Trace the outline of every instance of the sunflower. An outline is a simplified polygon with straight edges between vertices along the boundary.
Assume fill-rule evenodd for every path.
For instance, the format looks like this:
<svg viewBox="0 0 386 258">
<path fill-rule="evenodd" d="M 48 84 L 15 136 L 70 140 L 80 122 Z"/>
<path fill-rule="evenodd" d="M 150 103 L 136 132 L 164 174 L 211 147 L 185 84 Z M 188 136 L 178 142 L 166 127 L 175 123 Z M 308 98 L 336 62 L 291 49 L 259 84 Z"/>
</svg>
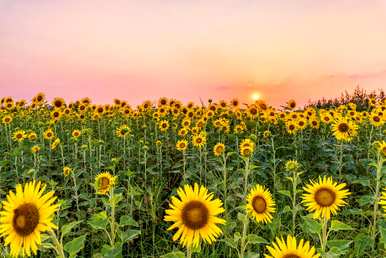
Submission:
<svg viewBox="0 0 386 258">
<path fill-rule="evenodd" d="M 31 147 L 31 152 L 35 154 L 39 152 L 40 152 L 41 148 L 39 147 L 41 146 L 35 145 Z"/>
<path fill-rule="evenodd" d="M 125 125 L 122 125 L 117 128 L 116 129 L 115 133 L 117 137 L 119 137 L 123 138 L 127 136 L 129 133 L 130 135 L 131 130 L 129 126 Z"/>
<path fill-rule="evenodd" d="M 178 135 L 181 137 L 185 137 L 189 131 L 189 128 L 185 127 L 184 127 L 180 129 L 179 128 Z"/>
<path fill-rule="evenodd" d="M 375 127 L 379 127 L 383 125 L 384 124 L 384 120 L 383 122 L 382 117 L 379 116 L 376 112 L 372 112 L 370 115 L 369 120 L 371 124 Z"/>
<path fill-rule="evenodd" d="M 308 241 L 304 242 L 303 238 L 297 243 L 296 238 L 288 234 L 286 242 L 283 238 L 276 238 L 276 243 L 272 243 L 272 246 L 266 246 L 270 254 L 266 254 L 264 258 L 318 258 L 321 256 L 316 251 L 315 247 L 311 246 Z"/>
<path fill-rule="evenodd" d="M 341 117 L 336 120 L 332 126 L 332 130 L 334 135 L 338 141 L 351 141 L 357 134 L 358 126 L 353 122 L 345 118 Z"/>
<path fill-rule="evenodd" d="M 176 149 L 179 151 L 183 152 L 186 151 L 187 147 L 188 147 L 188 143 L 187 140 L 180 140 L 178 141 L 177 141 L 176 145 Z"/>
<path fill-rule="evenodd" d="M 23 256 L 31 256 L 31 254 L 37 255 L 38 246 L 41 244 L 41 233 L 43 232 L 52 230 L 58 228 L 52 222 L 54 214 L 60 205 L 54 203 L 56 199 L 53 191 L 43 194 L 45 190 L 46 186 L 40 182 L 33 181 L 25 184 L 24 188 L 19 183 L 16 187 L 16 194 L 12 191 L 9 193 L 6 200 L 2 202 L 3 209 L 0 213 L 0 236 L 4 238 L 4 244 L 10 246 L 12 256 L 16 257 L 20 255 Z"/>
<path fill-rule="evenodd" d="M 382 207 L 385 215 L 386 217 L 386 189 L 385 187 L 381 194 L 380 202 L 379 203 Z"/>
<path fill-rule="evenodd" d="M 296 101 L 292 99 L 290 100 L 288 100 L 287 104 L 287 108 L 290 109 L 294 109 L 296 106 Z"/>
<path fill-rule="evenodd" d="M 241 142 L 239 147 L 240 149 L 240 155 L 243 157 L 248 157 L 252 155 L 253 153 L 255 148 L 255 144 L 252 140 L 247 138 L 248 139 L 245 139 Z"/>
<path fill-rule="evenodd" d="M 179 241 L 183 246 L 190 247 L 197 247 L 202 240 L 210 244 L 216 241 L 222 232 L 222 231 L 216 224 L 224 224 L 226 221 L 217 216 L 225 211 L 222 205 L 222 201 L 219 199 L 213 199 L 213 193 L 208 193 L 207 187 L 200 186 L 195 182 L 194 187 L 187 185 L 177 190 L 178 198 L 174 196 L 171 199 L 170 208 L 165 211 L 166 214 L 163 220 L 174 222 L 167 230 L 172 230 L 178 227 L 178 230 L 173 237 L 173 241 Z"/>
<path fill-rule="evenodd" d="M 193 136 L 192 141 L 193 146 L 194 146 L 200 149 L 206 144 L 206 137 L 203 133 L 199 133 L 199 134 Z"/>
<path fill-rule="evenodd" d="M 22 142 L 27 136 L 26 132 L 23 130 L 19 130 L 15 131 L 12 135 L 12 139 L 15 141 Z"/>
<path fill-rule="evenodd" d="M 4 116 L 2 119 L 2 123 L 5 124 L 10 124 L 11 123 L 13 119 L 12 116 L 8 115 Z"/>
<path fill-rule="evenodd" d="M 80 137 L 81 133 L 81 131 L 76 129 L 74 130 L 73 130 L 71 135 L 72 135 L 73 138 L 77 138 Z"/>
<path fill-rule="evenodd" d="M 289 172 L 292 171 L 297 171 L 300 167 L 300 165 L 297 160 L 288 160 L 285 164 L 285 170 Z"/>
<path fill-rule="evenodd" d="M 72 172 L 74 170 L 70 167 L 67 166 L 63 167 L 63 175 L 66 177 L 70 175 Z"/>
<path fill-rule="evenodd" d="M 55 135 L 52 129 L 50 128 L 48 128 L 48 129 L 44 131 L 43 135 L 44 139 L 48 140 L 52 140 L 55 136 Z"/>
<path fill-rule="evenodd" d="M 225 150 L 225 145 L 222 143 L 218 143 L 214 146 L 213 151 L 214 155 L 218 157 L 219 156 L 223 154 Z"/>
<path fill-rule="evenodd" d="M 52 142 L 51 146 L 51 150 L 55 150 L 61 142 L 62 141 L 58 138 L 57 138 Z"/>
<path fill-rule="evenodd" d="M 97 193 L 98 194 L 102 195 L 106 195 L 115 184 L 117 178 L 116 176 L 112 176 L 109 172 L 101 172 L 103 173 L 99 173 L 95 178 L 95 185 Z"/>
<path fill-rule="evenodd" d="M 28 135 L 28 139 L 31 141 L 35 141 L 37 138 L 37 134 L 34 132 L 30 132 Z"/>
<path fill-rule="evenodd" d="M 297 129 L 297 125 L 296 123 L 292 121 L 288 121 L 286 124 L 286 129 L 289 134 L 295 134 L 298 128 Z"/>
<path fill-rule="evenodd" d="M 169 127 L 170 126 L 168 121 L 166 120 L 161 120 L 158 125 L 160 131 L 163 132 L 167 131 Z"/>
<path fill-rule="evenodd" d="M 302 203 L 306 206 L 308 211 L 313 212 L 313 218 L 321 218 L 330 219 L 331 215 L 336 214 L 341 206 L 347 204 L 344 199 L 351 193 L 346 189 L 344 189 L 347 184 L 343 183 L 339 184 L 333 181 L 331 177 L 324 177 L 323 179 L 321 178 L 316 182 L 311 180 L 311 184 L 308 184 L 303 188 L 306 193 L 303 194 L 302 199 L 303 199 Z"/>
<path fill-rule="evenodd" d="M 386 142 L 384 141 L 380 141 L 379 143 L 378 141 L 378 145 L 377 148 L 380 154 L 384 156 L 382 157 L 386 157 Z"/>
<path fill-rule="evenodd" d="M 247 204 L 246 209 L 248 214 L 252 217 L 259 223 L 267 223 L 271 222 L 272 218 L 272 213 L 274 213 L 276 209 L 275 208 L 275 202 L 272 198 L 272 196 L 268 189 L 261 185 L 257 184 L 254 188 L 252 188 L 247 197 Z"/>
</svg>

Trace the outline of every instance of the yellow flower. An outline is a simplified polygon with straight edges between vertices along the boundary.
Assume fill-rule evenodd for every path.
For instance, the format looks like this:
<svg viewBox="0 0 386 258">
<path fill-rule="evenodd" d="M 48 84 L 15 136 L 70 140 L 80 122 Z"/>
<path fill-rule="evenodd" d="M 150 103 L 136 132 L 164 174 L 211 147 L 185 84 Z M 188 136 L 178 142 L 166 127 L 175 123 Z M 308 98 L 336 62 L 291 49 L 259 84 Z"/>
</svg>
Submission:
<svg viewBox="0 0 386 258">
<path fill-rule="evenodd" d="M 358 126 L 353 122 L 352 121 L 342 117 L 341 117 L 336 120 L 332 126 L 332 130 L 334 135 L 338 141 L 346 141 L 348 142 L 352 140 L 357 134 L 357 132 Z"/>
<path fill-rule="evenodd" d="M 27 136 L 26 132 L 23 130 L 18 130 L 14 132 L 12 136 L 12 139 L 15 141 L 22 142 Z"/>
<path fill-rule="evenodd" d="M 288 160 L 285 164 L 285 170 L 289 172 L 291 171 L 295 171 L 299 169 L 300 165 L 297 160 Z"/>
<path fill-rule="evenodd" d="M 109 172 L 102 172 L 97 175 L 95 179 L 95 185 L 97 193 L 98 194 L 102 195 L 106 195 L 115 184 L 116 182 L 117 177 L 116 176 L 112 176 Z"/>
<path fill-rule="evenodd" d="M 51 150 L 55 150 L 57 147 L 61 142 L 59 138 L 57 138 L 52 142 L 51 146 Z"/>
<path fill-rule="evenodd" d="M 31 141 L 35 141 L 37 138 L 37 134 L 34 132 L 30 132 L 28 135 L 28 139 Z"/>
<path fill-rule="evenodd" d="M 46 188 L 46 186 L 40 182 L 29 182 L 24 185 L 24 189 L 19 183 L 16 187 L 16 192 L 10 191 L 5 201 L 2 202 L 3 209 L 0 213 L 0 236 L 4 238 L 4 245 L 10 245 L 11 250 L 10 254 L 14 257 L 20 256 L 31 256 L 32 254 L 36 255 L 40 244 L 41 244 L 41 233 L 58 228 L 52 222 L 55 213 L 60 205 L 54 203 L 56 199 L 53 191 L 43 194 Z"/>
<path fill-rule="evenodd" d="M 214 146 L 213 151 L 214 155 L 218 157 L 219 156 L 223 154 L 225 150 L 225 145 L 222 143 L 218 143 Z"/>
<path fill-rule="evenodd" d="M 128 136 L 126 135 L 130 134 L 131 130 L 129 126 L 125 125 L 121 125 L 121 126 L 117 128 L 115 132 L 117 137 L 123 137 L 121 138 Z"/>
<path fill-rule="evenodd" d="M 44 131 L 43 135 L 44 139 L 48 140 L 52 140 L 55 136 L 55 135 L 52 129 L 50 128 L 48 128 L 48 129 Z"/>
<path fill-rule="evenodd" d="M 176 149 L 179 151 L 183 152 L 186 151 L 186 150 L 188 146 L 188 142 L 185 140 L 180 140 L 178 141 L 177 141 L 176 145 Z"/>
<path fill-rule="evenodd" d="M 222 206 L 222 201 L 218 199 L 213 199 L 213 193 L 208 193 L 208 190 L 204 187 L 194 183 L 194 187 L 187 185 L 177 190 L 178 198 L 174 196 L 171 199 L 170 208 L 165 211 L 166 214 L 163 220 L 175 223 L 167 229 L 170 230 L 178 228 L 176 233 L 173 237 L 173 241 L 179 241 L 183 246 L 190 247 L 197 247 L 202 240 L 210 244 L 215 242 L 217 238 L 221 235 L 222 231 L 216 224 L 224 224 L 226 221 L 217 216 L 225 211 Z"/>
<path fill-rule="evenodd" d="M 70 175 L 72 172 L 74 170 L 70 167 L 67 166 L 63 167 L 63 175 L 66 177 Z"/>
<path fill-rule="evenodd" d="M 294 109 L 296 106 L 296 101 L 292 99 L 291 99 L 289 100 L 288 100 L 287 104 L 287 108 L 290 109 Z"/>
<path fill-rule="evenodd" d="M 379 203 L 382 207 L 384 212 L 385 217 L 386 215 L 386 189 L 385 187 L 381 194 L 381 197 Z"/>
<path fill-rule="evenodd" d="M 170 126 L 168 121 L 166 120 L 161 120 L 158 125 L 160 131 L 163 132 L 167 131 L 169 127 Z"/>
<path fill-rule="evenodd" d="M 318 258 L 321 256 L 316 251 L 315 247 L 311 246 L 308 241 L 304 242 L 302 238 L 298 243 L 295 237 L 288 235 L 286 241 L 282 238 L 276 238 L 276 243 L 272 243 L 272 246 L 267 246 L 269 253 L 265 255 L 265 258 Z"/>
<path fill-rule="evenodd" d="M 194 146 L 200 149 L 206 144 L 206 138 L 205 134 L 201 132 L 201 133 L 194 135 L 193 134 L 192 142 L 193 146 Z"/>
<path fill-rule="evenodd" d="M 247 205 L 246 207 L 247 213 L 259 223 L 268 223 L 272 221 L 272 215 L 275 211 L 275 202 L 272 198 L 272 196 L 268 189 L 261 185 L 257 184 L 252 188 L 247 197 Z"/>
<path fill-rule="evenodd" d="M 5 124 L 10 124 L 11 123 L 13 119 L 12 116 L 8 115 L 4 116 L 2 119 L 2 123 Z"/>
<path fill-rule="evenodd" d="M 330 219 L 331 215 L 335 215 L 339 210 L 343 206 L 348 203 L 344 200 L 350 193 L 347 189 L 343 189 L 347 186 L 345 183 L 338 184 L 337 182 L 333 182 L 332 177 L 324 177 L 323 179 L 321 178 L 316 182 L 311 180 L 311 184 L 308 184 L 303 188 L 305 192 L 302 197 L 303 201 L 301 202 L 307 207 L 306 210 L 312 212 L 314 218 L 319 218 Z"/>
<path fill-rule="evenodd" d="M 240 151 L 240 155 L 244 157 L 250 157 L 253 153 L 255 148 L 255 144 L 252 140 L 247 138 L 248 139 L 245 139 L 241 142 L 239 147 Z"/>
<path fill-rule="evenodd" d="M 71 137 L 78 138 L 81 136 L 81 131 L 76 129 L 74 130 L 73 130 L 71 135 L 73 136 Z"/>
<path fill-rule="evenodd" d="M 31 152 L 36 154 L 36 153 L 40 152 L 41 148 L 37 145 L 35 145 L 31 147 Z"/>
<path fill-rule="evenodd" d="M 383 155 L 383 157 L 386 157 L 386 142 L 384 141 L 380 141 L 379 143 L 378 141 L 377 148 L 378 150 L 381 155 Z"/>
</svg>

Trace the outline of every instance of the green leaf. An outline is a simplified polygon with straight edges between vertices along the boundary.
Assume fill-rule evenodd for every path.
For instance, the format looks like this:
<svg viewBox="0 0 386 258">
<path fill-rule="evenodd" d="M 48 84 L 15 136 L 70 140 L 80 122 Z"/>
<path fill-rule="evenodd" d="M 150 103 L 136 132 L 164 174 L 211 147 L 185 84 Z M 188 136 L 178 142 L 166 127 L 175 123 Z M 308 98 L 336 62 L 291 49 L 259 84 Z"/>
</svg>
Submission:
<svg viewBox="0 0 386 258">
<path fill-rule="evenodd" d="M 83 221 L 73 221 L 75 222 L 71 222 L 62 226 L 61 229 L 61 236 L 62 238 L 70 233 L 73 228 L 81 223 Z"/>
<path fill-rule="evenodd" d="M 93 229 L 98 230 L 104 230 L 106 227 L 108 223 L 108 219 L 107 215 L 105 211 L 98 213 L 93 215 L 88 222 L 88 223 Z"/>
<path fill-rule="evenodd" d="M 141 233 L 141 231 L 139 230 L 126 230 L 128 231 L 124 231 L 120 232 L 120 237 L 122 242 L 127 242 L 132 240 L 138 237 Z"/>
<path fill-rule="evenodd" d="M 350 230 L 354 229 L 349 225 L 344 223 L 337 220 L 333 220 L 332 219 L 331 224 L 330 230 L 333 231 Z"/>
<path fill-rule="evenodd" d="M 246 224 L 248 222 L 248 218 L 245 214 L 241 213 L 238 213 L 237 216 L 238 220 L 242 221 L 241 222 Z"/>
<path fill-rule="evenodd" d="M 304 217 L 304 221 L 303 228 L 306 232 L 307 231 L 312 234 L 319 234 L 321 232 L 322 226 L 318 221 L 308 218 Z"/>
<path fill-rule="evenodd" d="M 258 236 L 254 234 L 249 234 L 247 237 L 247 239 L 248 243 L 253 244 L 263 244 L 268 243 L 268 241 L 262 237 Z"/>
<path fill-rule="evenodd" d="M 64 250 L 70 254 L 70 256 L 74 256 L 75 255 L 81 250 L 84 248 L 84 243 L 86 239 L 86 234 L 83 235 L 79 237 L 75 238 L 69 242 L 67 242 L 64 246 Z"/>
<path fill-rule="evenodd" d="M 354 239 L 354 248 L 355 256 L 358 257 L 362 257 L 366 250 L 366 249 L 372 245 L 372 240 L 368 234 L 364 233 L 359 233 Z"/>
<path fill-rule="evenodd" d="M 241 235 L 240 232 L 235 232 L 234 235 L 234 242 L 237 243 L 239 243 L 237 242 L 241 239 Z"/>
<path fill-rule="evenodd" d="M 335 248 L 334 247 L 340 250 L 347 249 L 348 249 L 353 241 L 347 240 L 328 240 L 327 242 L 327 246 L 331 248 Z"/>
<path fill-rule="evenodd" d="M 174 252 L 170 252 L 164 255 L 160 256 L 160 258 L 185 258 L 185 253 L 180 251 L 172 251 Z"/>
<path fill-rule="evenodd" d="M 292 197 L 291 193 L 287 190 L 279 190 L 278 192 L 281 194 L 286 196 L 290 198 L 291 200 L 292 198 Z"/>
<path fill-rule="evenodd" d="M 226 242 L 224 243 L 229 247 L 234 248 L 232 249 L 237 249 L 237 245 L 233 240 L 233 239 L 226 238 L 220 241 Z"/>
<path fill-rule="evenodd" d="M 124 215 L 120 217 L 120 226 L 130 226 L 139 227 L 139 224 L 129 215 Z"/>
</svg>

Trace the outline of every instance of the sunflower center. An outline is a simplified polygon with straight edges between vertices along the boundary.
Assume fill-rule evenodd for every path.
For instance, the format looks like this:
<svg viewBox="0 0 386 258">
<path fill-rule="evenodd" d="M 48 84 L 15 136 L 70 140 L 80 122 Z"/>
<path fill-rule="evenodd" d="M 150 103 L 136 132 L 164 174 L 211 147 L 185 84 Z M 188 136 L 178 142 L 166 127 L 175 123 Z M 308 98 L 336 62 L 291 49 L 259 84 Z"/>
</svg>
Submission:
<svg viewBox="0 0 386 258">
<path fill-rule="evenodd" d="M 327 188 L 320 188 L 315 194 L 315 200 L 320 206 L 325 207 L 331 206 L 335 201 L 336 197 L 336 194 L 331 190 Z"/>
<path fill-rule="evenodd" d="M 290 130 L 294 130 L 295 128 L 295 126 L 294 125 L 290 125 L 289 128 Z"/>
<path fill-rule="evenodd" d="M 199 137 L 196 141 L 198 142 L 196 143 L 201 143 L 202 141 L 201 137 L 200 139 Z"/>
<path fill-rule="evenodd" d="M 376 122 L 379 122 L 380 120 L 381 119 L 377 116 L 376 116 L 372 119 Z"/>
<path fill-rule="evenodd" d="M 282 257 L 284 258 L 301 258 L 299 255 L 290 253 L 291 254 L 287 254 Z"/>
<path fill-rule="evenodd" d="M 193 229 L 199 229 L 203 227 L 207 224 L 209 217 L 209 211 L 205 205 L 202 202 L 198 201 L 192 201 L 185 205 L 185 206 L 182 211 L 182 219 L 184 223 L 188 228 Z"/>
<path fill-rule="evenodd" d="M 100 185 L 101 189 L 107 189 L 109 187 L 110 181 L 107 177 L 103 177 L 102 179 L 101 177 Z"/>
<path fill-rule="evenodd" d="M 22 236 L 27 236 L 31 234 L 35 229 L 39 223 L 40 216 L 39 215 L 39 211 L 35 205 L 30 203 L 25 203 L 14 210 L 13 225 L 13 227 L 18 234 Z"/>
<path fill-rule="evenodd" d="M 347 132 L 348 132 L 349 128 L 348 124 L 346 123 L 342 123 L 338 125 L 338 129 L 339 131 L 344 133 Z"/>
<path fill-rule="evenodd" d="M 255 196 L 252 201 L 252 205 L 254 210 L 258 213 L 264 213 L 266 211 L 267 205 L 267 204 L 264 198 L 260 196 Z"/>
</svg>

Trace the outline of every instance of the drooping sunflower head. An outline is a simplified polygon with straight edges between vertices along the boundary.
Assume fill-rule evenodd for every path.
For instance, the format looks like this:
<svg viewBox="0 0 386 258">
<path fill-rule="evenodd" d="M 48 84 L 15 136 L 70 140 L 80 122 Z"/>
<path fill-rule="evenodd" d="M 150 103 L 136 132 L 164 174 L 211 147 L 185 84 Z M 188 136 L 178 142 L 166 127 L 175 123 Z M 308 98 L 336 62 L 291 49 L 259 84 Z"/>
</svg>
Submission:
<svg viewBox="0 0 386 258">
<path fill-rule="evenodd" d="M 381 194 L 381 197 L 379 203 L 381 206 L 383 210 L 384 214 L 385 217 L 386 215 L 386 188 L 384 188 Z"/>
<path fill-rule="evenodd" d="M 58 228 L 52 222 L 55 213 L 59 206 L 58 204 L 54 204 L 56 198 L 53 191 L 44 194 L 46 186 L 40 182 L 29 182 L 23 186 L 19 184 L 16 187 L 16 193 L 12 191 L 8 194 L 6 200 L 2 202 L 3 209 L 0 213 L 0 236 L 4 238 L 5 245 L 10 245 L 11 255 L 15 257 L 20 256 L 31 256 L 31 254 L 37 254 L 38 248 L 41 243 L 41 233 Z"/>
<path fill-rule="evenodd" d="M 289 101 L 288 99 L 287 106 L 289 109 L 294 109 L 296 106 L 296 101 L 292 99 L 290 99 Z"/>
<path fill-rule="evenodd" d="M 101 172 L 103 173 L 99 173 L 95 178 L 95 186 L 97 194 L 104 195 L 106 195 L 115 184 L 116 182 L 117 177 L 116 176 L 112 176 L 109 172 Z"/>
<path fill-rule="evenodd" d="M 346 188 L 345 190 L 346 184 L 344 183 L 339 184 L 333 181 L 331 177 L 324 177 L 323 179 L 321 178 L 317 181 L 311 181 L 311 183 L 307 185 L 303 188 L 306 193 L 303 194 L 302 199 L 303 199 L 302 203 L 306 206 L 308 211 L 312 212 L 314 218 L 319 218 L 330 219 L 331 215 L 335 215 L 339 210 L 343 206 L 347 204 L 345 199 L 350 193 Z"/>
<path fill-rule="evenodd" d="M 63 175 L 66 177 L 70 175 L 72 172 L 74 170 L 70 167 L 67 166 L 63 167 Z"/>
<path fill-rule="evenodd" d="M 218 143 L 213 147 L 213 151 L 214 155 L 218 157 L 219 156 L 223 154 L 225 150 L 225 145 L 222 143 Z"/>
<path fill-rule="evenodd" d="M 298 242 L 295 237 L 288 235 L 286 241 L 282 238 L 276 238 L 276 243 L 272 243 L 272 245 L 267 247 L 269 254 L 265 254 L 265 258 L 318 258 L 321 256 L 316 251 L 315 247 L 311 246 L 309 242 L 302 239 Z"/>
<path fill-rule="evenodd" d="M 41 149 L 39 145 L 35 145 L 31 147 L 31 152 L 35 154 L 39 152 Z"/>
<path fill-rule="evenodd" d="M 275 211 L 275 202 L 272 198 L 272 196 L 268 189 L 261 185 L 257 184 L 254 188 L 252 188 L 247 197 L 247 204 L 246 208 L 249 215 L 253 218 L 259 223 L 269 223 L 272 219 L 272 215 Z"/>
<path fill-rule="evenodd" d="M 115 133 L 117 137 L 119 137 L 123 138 L 128 136 L 131 132 L 131 128 L 127 125 L 122 125 L 117 128 L 116 129 Z"/>
<path fill-rule="evenodd" d="M 167 230 L 172 230 L 178 227 L 178 230 L 173 237 L 173 241 L 179 241 L 183 246 L 190 247 L 197 247 L 202 240 L 207 243 L 212 244 L 221 235 L 222 231 L 217 224 L 224 224 L 226 221 L 217 216 L 225 211 L 222 205 L 222 201 L 218 199 L 213 199 L 213 193 L 209 193 L 206 187 L 194 184 L 194 187 L 187 185 L 177 190 L 178 198 L 174 196 L 171 199 L 170 208 L 165 211 L 166 214 L 163 220 L 174 223 Z"/>
</svg>

